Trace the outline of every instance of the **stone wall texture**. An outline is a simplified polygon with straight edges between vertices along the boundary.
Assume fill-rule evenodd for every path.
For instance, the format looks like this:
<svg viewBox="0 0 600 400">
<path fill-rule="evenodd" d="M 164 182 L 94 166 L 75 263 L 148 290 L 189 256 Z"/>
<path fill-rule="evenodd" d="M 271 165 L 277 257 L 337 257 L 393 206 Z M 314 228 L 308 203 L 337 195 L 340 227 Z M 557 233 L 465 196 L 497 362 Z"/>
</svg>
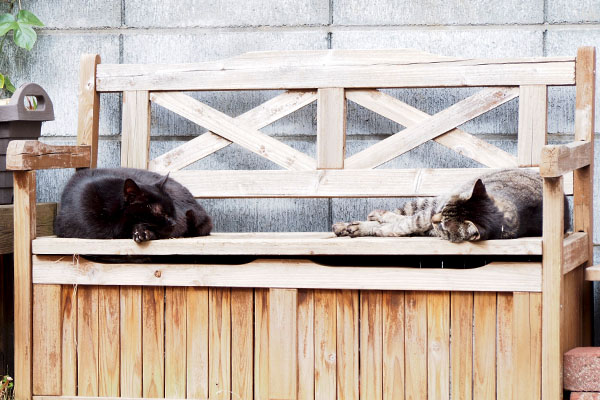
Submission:
<svg viewBox="0 0 600 400">
<path fill-rule="evenodd" d="M 43 0 L 22 0 L 23 7 L 37 14 L 46 26 L 39 31 L 39 41 L 31 52 L 9 50 L 8 54 L 16 56 L 16 62 L 1 66 L 9 70 L 16 84 L 34 80 L 46 88 L 55 105 L 56 120 L 43 125 L 44 140 L 50 143 L 73 143 L 76 133 L 78 60 L 81 53 L 94 52 L 101 54 L 103 62 L 117 63 L 210 61 L 258 50 L 369 48 L 414 48 L 449 56 L 482 57 L 575 55 L 579 46 L 592 45 L 600 48 L 600 0 L 475 0 L 471 1 L 451 0 L 197 0 L 101 0 L 95 1 Z M 213 200 L 205 202 L 220 231 L 291 231 L 328 230 L 333 221 L 362 217 L 373 207 L 394 207 L 395 201 L 377 199 L 369 200 L 285 199 L 281 200 Z M 516 153 L 517 101 L 512 101 L 462 127 L 512 153 Z M 347 150 L 350 155 L 401 129 L 398 125 L 353 104 L 349 104 Z M 262 130 L 311 155 L 315 153 L 316 110 L 314 104 Z M 164 110 L 153 107 L 151 156 L 156 156 L 204 130 Z M 120 95 L 102 95 L 100 126 L 100 166 L 119 165 L 120 137 Z M 550 88 L 549 123 L 550 142 L 564 142 L 570 139 L 574 125 L 574 89 Z M 475 164 L 433 143 L 429 143 L 392 162 L 399 167 L 431 166 L 436 167 L 470 166 Z M 425 112 L 434 113 L 469 95 L 473 89 L 390 91 Z M 212 106 L 234 116 L 254 107 L 275 94 L 267 92 L 246 92 L 239 94 L 223 92 L 197 96 Z M 232 146 L 198 163 L 197 167 L 230 168 L 274 168 L 267 162 Z M 40 201 L 58 201 L 62 188 L 72 171 L 44 171 L 39 174 L 38 197 Z M 595 225 L 596 263 L 600 262 L 600 150 L 596 150 Z M 600 290 L 597 286 L 596 295 L 596 333 L 600 331 Z M 600 111 L 595 126 L 600 127 Z"/>
</svg>

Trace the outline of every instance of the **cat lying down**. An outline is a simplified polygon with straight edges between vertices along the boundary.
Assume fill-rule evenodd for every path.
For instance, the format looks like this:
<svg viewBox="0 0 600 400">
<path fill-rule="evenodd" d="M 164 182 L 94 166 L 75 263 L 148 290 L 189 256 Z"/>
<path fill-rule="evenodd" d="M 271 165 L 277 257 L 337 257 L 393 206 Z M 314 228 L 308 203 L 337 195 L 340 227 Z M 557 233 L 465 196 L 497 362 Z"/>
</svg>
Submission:
<svg viewBox="0 0 600 400">
<path fill-rule="evenodd" d="M 542 178 L 535 171 L 516 169 L 498 171 L 483 175 L 474 182 L 468 182 L 455 193 L 433 198 L 422 198 L 404 203 L 403 207 L 394 211 L 376 210 L 369 214 L 366 221 L 357 221 L 349 223 L 337 223 L 333 225 L 333 232 L 338 236 L 382 236 L 386 237 L 409 236 L 436 236 L 453 242 L 474 241 L 492 239 L 506 239 L 527 236 L 542 236 Z M 565 196 L 565 232 L 568 228 L 569 222 L 568 205 Z"/>
<path fill-rule="evenodd" d="M 145 170 L 125 168 L 113 169 L 87 169 L 76 172 L 68 182 L 62 194 L 60 210 L 56 218 L 54 226 L 55 234 L 60 237 L 105 239 L 124 238 L 132 238 L 138 243 L 150 240 L 167 238 L 201 236 L 208 235 L 212 228 L 211 219 L 186 188 L 171 178 Z"/>
</svg>

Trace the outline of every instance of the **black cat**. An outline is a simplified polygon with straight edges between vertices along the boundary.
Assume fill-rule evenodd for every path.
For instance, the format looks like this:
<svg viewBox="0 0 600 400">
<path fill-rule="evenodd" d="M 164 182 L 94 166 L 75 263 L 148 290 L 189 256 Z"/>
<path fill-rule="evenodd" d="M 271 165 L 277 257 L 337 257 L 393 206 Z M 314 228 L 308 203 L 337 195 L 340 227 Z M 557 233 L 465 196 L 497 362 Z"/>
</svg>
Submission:
<svg viewBox="0 0 600 400">
<path fill-rule="evenodd" d="M 128 168 L 116 168 L 114 169 L 88 169 L 79 171 L 69 180 L 62 194 L 60 210 L 56 218 L 54 226 L 55 234 L 60 237 L 109 239 L 110 238 L 132 238 L 138 243 L 150 240 L 179 237 L 208 236 L 212 228 L 211 219 L 186 188 L 171 178 L 144 170 Z"/>
</svg>

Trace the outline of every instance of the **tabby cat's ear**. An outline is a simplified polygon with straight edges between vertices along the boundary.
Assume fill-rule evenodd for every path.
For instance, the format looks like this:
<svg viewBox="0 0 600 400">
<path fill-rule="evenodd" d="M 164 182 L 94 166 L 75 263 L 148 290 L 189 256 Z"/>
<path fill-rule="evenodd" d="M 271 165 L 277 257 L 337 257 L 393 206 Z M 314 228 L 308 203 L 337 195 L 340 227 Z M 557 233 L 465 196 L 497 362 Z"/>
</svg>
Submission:
<svg viewBox="0 0 600 400">
<path fill-rule="evenodd" d="M 480 198 L 485 197 L 487 196 L 487 192 L 485 186 L 480 178 L 475 183 L 472 191 L 471 198 Z"/>
<path fill-rule="evenodd" d="M 168 172 L 166 176 L 157 183 L 156 186 L 157 186 L 159 190 L 163 190 L 163 188 L 167 181 L 169 177 L 170 172 Z"/>
<path fill-rule="evenodd" d="M 131 179 L 126 179 L 124 185 L 124 196 L 127 202 L 132 203 L 141 196 L 142 193 L 140 189 L 135 182 Z"/>
</svg>

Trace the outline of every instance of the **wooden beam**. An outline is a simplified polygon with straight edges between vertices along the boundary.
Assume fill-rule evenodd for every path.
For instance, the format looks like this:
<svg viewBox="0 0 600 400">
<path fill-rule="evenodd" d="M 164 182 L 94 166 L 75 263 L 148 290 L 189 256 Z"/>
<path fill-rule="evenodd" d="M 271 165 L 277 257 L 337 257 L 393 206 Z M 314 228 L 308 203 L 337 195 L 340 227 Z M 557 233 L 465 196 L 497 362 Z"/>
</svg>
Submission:
<svg viewBox="0 0 600 400">
<path fill-rule="evenodd" d="M 539 292 L 541 288 L 541 264 L 533 262 L 494 262 L 482 267 L 469 269 L 392 267 L 328 266 L 305 260 L 288 259 L 272 260 L 257 260 L 243 265 L 211 264 L 173 264 L 168 266 L 152 264 L 103 264 L 80 258 L 74 264 L 72 256 L 34 256 L 34 283 L 54 284 L 105 285 L 129 285 L 133 283 L 144 286 L 199 286 L 218 287 L 297 288 L 388 290 L 439 290 L 482 291 L 530 291 Z"/>
<path fill-rule="evenodd" d="M 564 257 L 563 274 L 564 275 L 588 261 L 588 255 L 587 251 L 589 238 L 587 234 L 579 232 L 568 236 L 563 240 L 563 253 Z"/>
<path fill-rule="evenodd" d="M 520 167 L 538 166 L 540 162 L 540 153 L 543 146 L 546 145 L 547 129 L 547 85 L 524 85 L 520 87 L 519 98 L 518 154 L 518 163 Z"/>
<path fill-rule="evenodd" d="M 591 142 L 583 141 L 573 142 L 563 145 L 548 145 L 543 147 L 541 152 L 540 175 L 544 177 L 557 177 L 563 175 L 568 172 L 590 165 L 593 160 L 593 146 Z"/>
<path fill-rule="evenodd" d="M 344 165 L 346 136 L 346 101 L 343 88 L 327 88 L 318 90 L 317 117 L 317 169 L 343 169 Z"/>
<path fill-rule="evenodd" d="M 91 157 L 89 167 L 95 168 L 97 164 L 99 125 L 99 111 L 100 103 L 99 94 L 96 87 L 96 70 L 101 61 L 99 54 L 83 54 L 80 62 L 79 85 L 79 89 L 78 96 L 79 100 L 77 136 L 77 145 L 87 145 L 91 147 Z"/>
<path fill-rule="evenodd" d="M 92 154 L 91 146 L 87 145 L 79 146 L 62 146 L 50 145 L 34 140 L 25 141 L 19 140 L 10 142 L 7 151 L 6 166 L 7 170 L 31 170 L 46 169 L 69 168 L 81 168 L 90 167 L 92 162 Z"/>
<path fill-rule="evenodd" d="M 273 138 L 254 129 L 249 128 L 232 118 L 182 93 L 168 92 L 153 92 L 150 97 L 152 101 L 217 134 L 287 169 L 302 170 L 311 170 L 316 168 L 316 161 L 310 157 Z"/>
<path fill-rule="evenodd" d="M 150 110 L 149 93 L 146 91 L 123 91 L 123 110 L 122 131 L 121 154 L 121 166 L 126 167 L 146 169 L 148 165 L 149 157 L 150 133 Z"/>
<path fill-rule="evenodd" d="M 585 270 L 585 279 L 588 281 L 600 281 L 600 265 L 595 265 L 593 266 L 587 267 Z"/>
<path fill-rule="evenodd" d="M 416 147 L 425 142 L 443 134 L 472 119 L 518 96 L 518 90 L 514 88 L 496 88 L 487 88 L 416 124 L 407 128 L 348 158 L 345 163 L 345 167 L 352 169 L 374 168 Z"/>
<path fill-rule="evenodd" d="M 14 249 L 14 244 L 13 240 L 14 236 L 14 228 L 13 205 L 0 205 L 0 254 L 4 254 L 13 253 Z M 53 225 L 57 210 L 57 203 L 38 203 L 36 206 L 36 231 L 38 236 L 44 236 L 53 235 Z"/>
<path fill-rule="evenodd" d="M 148 170 L 163 173 L 179 170 L 227 146 L 233 142 L 211 132 L 206 132 L 174 149 L 167 152 L 149 162 Z M 301 91 L 291 90 L 285 92 L 234 119 L 238 121 L 243 122 L 247 127 L 258 130 L 311 103 L 317 99 L 317 93 L 313 91 Z"/>
<path fill-rule="evenodd" d="M 517 166 L 517 158 L 501 149 L 459 129 L 456 128 L 432 139 L 438 143 L 462 155 L 491 168 L 511 168 Z M 346 98 L 387 118 L 404 126 L 409 127 L 428 119 L 430 115 L 395 98 L 375 89 L 346 90 Z"/>
</svg>

